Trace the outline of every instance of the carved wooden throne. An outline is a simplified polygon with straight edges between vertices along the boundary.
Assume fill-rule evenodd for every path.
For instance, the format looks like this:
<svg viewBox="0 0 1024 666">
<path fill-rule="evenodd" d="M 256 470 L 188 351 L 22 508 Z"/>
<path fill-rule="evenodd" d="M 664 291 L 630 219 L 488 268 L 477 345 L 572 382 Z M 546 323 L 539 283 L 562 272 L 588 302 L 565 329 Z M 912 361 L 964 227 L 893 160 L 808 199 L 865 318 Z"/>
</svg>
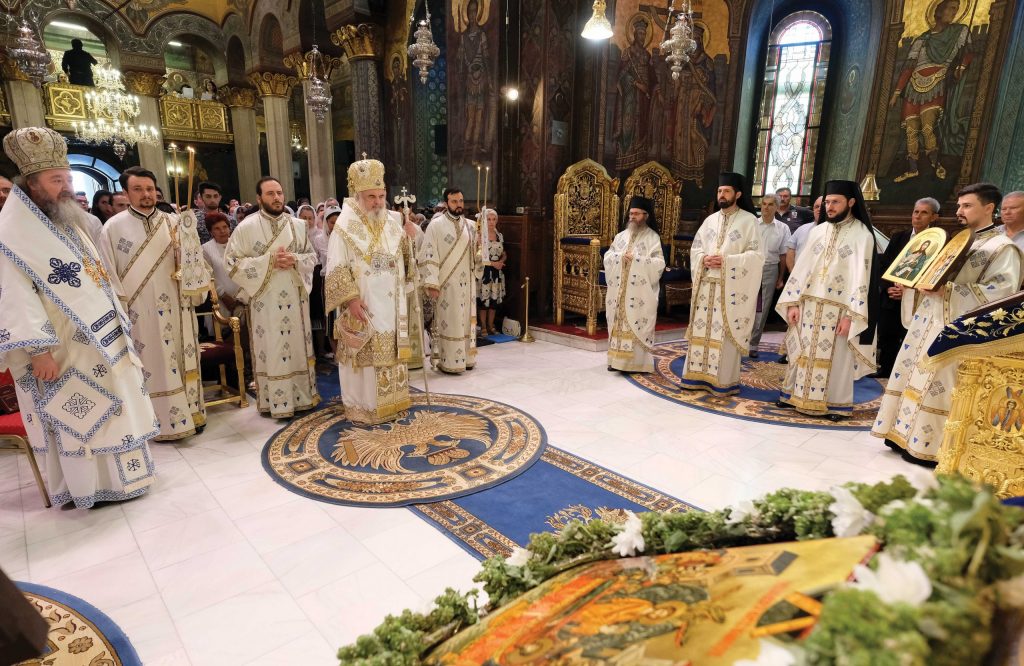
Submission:
<svg viewBox="0 0 1024 666">
<path fill-rule="evenodd" d="M 598 284 L 602 265 L 602 249 L 609 246 L 616 232 L 619 209 L 618 179 L 612 179 L 603 166 L 587 158 L 569 167 L 559 180 L 556 192 L 554 220 L 555 229 L 554 302 L 557 324 L 562 325 L 564 310 L 587 316 L 586 328 L 589 335 L 596 333 L 597 316 L 604 308 L 603 288 Z"/>
<path fill-rule="evenodd" d="M 682 183 L 674 178 L 668 169 L 655 161 L 650 161 L 634 170 L 626 180 L 622 200 L 622 220 L 628 216 L 629 202 L 633 196 L 640 196 L 650 199 L 654 202 L 655 214 L 660 227 L 661 242 L 664 247 L 670 246 L 679 220 L 682 202 L 680 194 Z"/>
<path fill-rule="evenodd" d="M 625 182 L 622 200 L 622 218 L 627 218 L 630 198 L 640 196 L 650 199 L 654 202 L 655 214 L 660 227 L 660 237 L 666 261 L 666 268 L 661 280 L 662 289 L 661 300 L 666 311 L 673 305 L 689 301 L 691 282 L 689 262 L 689 242 L 679 236 L 676 232 L 680 218 L 682 203 L 680 194 L 683 182 L 676 179 L 666 167 L 655 161 L 650 161 L 634 170 Z M 685 245 L 685 252 L 679 252 L 677 246 Z"/>
</svg>

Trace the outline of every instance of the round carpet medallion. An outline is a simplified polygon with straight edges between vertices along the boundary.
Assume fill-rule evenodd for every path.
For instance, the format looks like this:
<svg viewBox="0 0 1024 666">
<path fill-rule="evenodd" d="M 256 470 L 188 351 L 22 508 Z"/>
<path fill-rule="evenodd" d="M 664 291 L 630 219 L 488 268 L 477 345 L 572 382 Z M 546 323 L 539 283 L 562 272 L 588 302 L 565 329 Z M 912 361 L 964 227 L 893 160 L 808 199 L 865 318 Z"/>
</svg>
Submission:
<svg viewBox="0 0 1024 666">
<path fill-rule="evenodd" d="M 540 456 L 547 444 L 545 431 L 533 417 L 509 405 L 477 397 L 434 393 L 429 407 L 424 393 L 413 393 L 412 406 L 406 416 L 394 422 L 373 426 L 357 426 L 346 420 L 342 405 L 330 405 L 293 421 L 269 440 L 262 453 L 264 467 L 275 481 L 291 491 L 314 499 L 343 505 L 389 507 L 453 499 L 500 484 L 528 469 Z"/>
<path fill-rule="evenodd" d="M 641 388 L 667 400 L 706 411 L 741 419 L 787 426 L 855 430 L 869 430 L 877 414 L 884 391 L 883 383 L 873 378 L 863 378 L 855 382 L 853 410 L 849 418 L 834 422 L 822 417 L 807 416 L 790 409 L 781 409 L 775 405 L 788 366 L 776 362 L 780 357 L 777 344 L 762 343 L 759 348 L 759 358 L 753 359 L 745 357 L 742 362 L 739 394 L 731 396 L 716 396 L 703 391 L 688 391 L 680 388 L 680 379 L 687 348 L 685 339 L 655 346 L 655 372 L 626 375 L 630 381 Z"/>
<path fill-rule="evenodd" d="M 48 666 L 141 666 L 142 662 L 126 635 L 109 617 L 87 602 L 77 597 L 58 590 L 35 584 L 18 582 L 17 586 L 32 606 L 48 621 L 50 628 L 44 654 L 38 660 L 30 660 L 25 664 L 42 664 Z"/>
</svg>

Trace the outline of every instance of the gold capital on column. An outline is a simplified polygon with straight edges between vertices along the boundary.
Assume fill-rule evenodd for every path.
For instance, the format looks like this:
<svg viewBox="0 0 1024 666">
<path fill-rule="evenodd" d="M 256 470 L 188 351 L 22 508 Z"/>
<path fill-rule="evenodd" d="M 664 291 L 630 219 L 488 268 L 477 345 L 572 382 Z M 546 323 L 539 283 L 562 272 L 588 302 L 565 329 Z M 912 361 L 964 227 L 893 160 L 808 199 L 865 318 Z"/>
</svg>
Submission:
<svg viewBox="0 0 1024 666">
<path fill-rule="evenodd" d="M 377 58 L 382 57 L 382 49 L 380 37 L 380 28 L 375 24 L 360 24 L 356 25 L 345 25 L 336 30 L 331 36 L 332 43 L 343 48 L 347 57 L 351 60 Z"/>
<path fill-rule="evenodd" d="M 296 77 L 280 73 L 264 72 L 253 72 L 247 77 L 256 89 L 261 97 L 289 97 L 292 89 L 299 81 Z"/>
<path fill-rule="evenodd" d="M 166 79 L 163 74 L 144 71 L 124 71 L 123 76 L 126 89 L 129 93 L 142 96 L 155 97 L 159 97 L 162 92 L 162 87 Z"/>
<path fill-rule="evenodd" d="M 303 54 L 297 51 L 284 57 L 283 63 L 296 71 L 297 77 L 301 82 L 309 79 L 314 70 L 313 51 Z M 328 81 L 334 69 L 340 65 L 342 59 L 324 54 L 320 51 L 315 66 L 317 76 Z"/>
<path fill-rule="evenodd" d="M 221 86 L 218 90 L 218 97 L 219 101 L 229 107 L 236 108 L 246 108 L 250 109 L 255 108 L 257 99 L 256 90 L 247 87 L 237 86 Z"/>
</svg>

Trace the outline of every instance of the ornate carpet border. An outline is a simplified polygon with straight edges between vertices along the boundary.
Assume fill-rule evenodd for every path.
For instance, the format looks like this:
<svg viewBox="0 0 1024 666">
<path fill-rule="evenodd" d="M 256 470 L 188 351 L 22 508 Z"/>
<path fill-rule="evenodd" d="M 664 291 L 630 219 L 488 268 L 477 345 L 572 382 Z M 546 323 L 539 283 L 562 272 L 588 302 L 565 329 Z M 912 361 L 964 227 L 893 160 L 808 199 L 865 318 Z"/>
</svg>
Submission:
<svg viewBox="0 0 1024 666">
<path fill-rule="evenodd" d="M 83 599 L 62 591 L 41 585 L 24 582 L 14 582 L 20 591 L 62 606 L 77 614 L 77 619 L 86 622 L 91 630 L 106 641 L 112 652 L 107 663 L 111 663 L 115 666 L 142 666 L 142 662 L 125 632 L 107 615 Z M 44 656 L 40 660 L 45 664 L 48 656 Z M 62 666 L 62 662 L 58 661 L 55 666 Z M 55 629 L 51 625 L 51 632 Z"/>
</svg>

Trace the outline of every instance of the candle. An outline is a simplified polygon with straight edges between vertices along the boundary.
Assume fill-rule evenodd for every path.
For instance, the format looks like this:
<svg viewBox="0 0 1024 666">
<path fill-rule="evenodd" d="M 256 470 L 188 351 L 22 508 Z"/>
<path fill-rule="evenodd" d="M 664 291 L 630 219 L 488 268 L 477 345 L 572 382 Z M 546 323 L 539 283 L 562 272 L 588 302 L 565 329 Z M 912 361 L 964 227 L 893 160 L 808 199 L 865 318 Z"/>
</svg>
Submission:
<svg viewBox="0 0 1024 666">
<path fill-rule="evenodd" d="M 169 147 L 172 157 L 172 169 L 174 177 L 174 184 L 175 188 L 174 195 L 174 203 L 177 210 L 179 207 L 179 169 L 177 157 L 178 150 L 176 144 L 171 143 Z"/>
<path fill-rule="evenodd" d="M 484 203 L 483 207 L 485 208 L 487 207 L 489 187 L 489 176 L 490 168 L 489 164 L 486 168 L 484 183 Z"/>
<path fill-rule="evenodd" d="M 481 182 L 481 174 L 482 168 L 478 163 L 477 168 L 477 172 L 476 195 L 476 204 L 479 210 L 480 206 L 480 196 L 481 192 L 480 188 Z"/>
<path fill-rule="evenodd" d="M 188 146 L 187 149 L 189 153 L 188 174 L 187 173 L 188 183 L 187 189 L 188 193 L 188 198 L 186 204 L 187 207 L 191 207 L 192 203 L 192 196 L 193 180 L 195 157 L 195 150 L 192 146 Z"/>
</svg>

